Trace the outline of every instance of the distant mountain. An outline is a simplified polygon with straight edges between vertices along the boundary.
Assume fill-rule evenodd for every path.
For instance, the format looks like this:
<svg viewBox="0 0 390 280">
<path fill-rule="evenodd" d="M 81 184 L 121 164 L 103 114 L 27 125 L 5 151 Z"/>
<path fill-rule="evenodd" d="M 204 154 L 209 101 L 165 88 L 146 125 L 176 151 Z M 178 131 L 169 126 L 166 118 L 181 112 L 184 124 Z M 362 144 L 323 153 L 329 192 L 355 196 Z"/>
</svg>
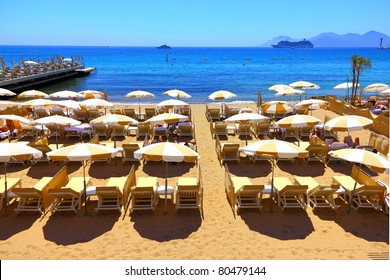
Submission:
<svg viewBox="0 0 390 280">
<path fill-rule="evenodd" d="M 370 31 L 362 35 L 354 33 L 349 33 L 341 35 L 334 33 L 330 32 L 326 33 L 322 33 L 307 40 L 311 41 L 315 47 L 379 47 L 380 39 L 383 38 L 383 46 L 390 46 L 390 37 L 382 33 L 374 31 Z M 269 47 L 273 44 L 277 43 L 282 40 L 294 41 L 298 41 L 302 39 L 294 39 L 290 37 L 286 36 L 281 36 L 274 38 L 261 45 L 261 47 Z"/>
</svg>

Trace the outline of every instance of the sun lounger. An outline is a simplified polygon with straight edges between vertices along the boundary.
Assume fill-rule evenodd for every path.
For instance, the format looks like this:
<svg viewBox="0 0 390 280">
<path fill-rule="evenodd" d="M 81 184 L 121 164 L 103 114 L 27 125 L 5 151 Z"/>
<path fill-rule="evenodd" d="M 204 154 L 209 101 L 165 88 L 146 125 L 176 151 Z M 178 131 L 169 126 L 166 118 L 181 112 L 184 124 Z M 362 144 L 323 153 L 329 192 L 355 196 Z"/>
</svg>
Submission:
<svg viewBox="0 0 390 280">
<path fill-rule="evenodd" d="M 127 161 L 138 161 L 136 162 L 140 161 L 134 157 L 134 152 L 141 148 L 143 146 L 136 143 L 129 143 L 127 144 L 122 144 L 123 151 L 122 154 L 122 162 L 124 163 Z"/>
<path fill-rule="evenodd" d="M 157 181 L 157 177 L 139 177 L 136 186 L 132 187 L 130 193 L 131 204 L 130 209 L 131 214 L 135 210 L 150 210 L 155 211 L 155 207 L 158 201 L 157 186 L 158 188 Z"/>
<path fill-rule="evenodd" d="M 27 211 L 34 211 L 43 212 L 46 203 L 47 207 L 47 202 L 50 198 L 48 192 L 50 185 L 51 180 L 52 181 L 53 177 L 42 177 L 35 185 L 25 188 L 16 188 L 12 191 L 15 194 L 18 201 L 18 205 L 15 210 L 16 212 Z"/>
<path fill-rule="evenodd" d="M 54 200 L 49 210 L 53 213 L 57 211 L 73 211 L 76 213 L 80 209 L 82 202 L 82 198 L 84 194 L 84 177 L 72 177 L 69 181 L 69 179 L 66 167 L 65 167 L 59 172 L 60 174 L 58 180 L 58 188 L 52 189 L 49 190 L 49 194 L 54 198 Z M 91 186 L 91 177 L 85 177 L 86 187 Z M 64 187 L 59 187 L 62 185 Z"/>
<path fill-rule="evenodd" d="M 129 175 L 121 177 L 111 177 L 105 186 L 96 186 L 96 194 L 98 198 L 98 203 L 96 211 L 105 210 L 117 210 L 121 212 L 122 207 L 125 203 L 127 201 L 127 197 L 130 191 L 131 185 L 131 175 L 130 175 L 134 168 L 134 165 L 130 171 Z"/>
<path fill-rule="evenodd" d="M 220 143 L 218 148 L 217 150 L 217 154 L 220 161 L 221 165 L 225 163 L 227 161 L 237 161 L 239 164 L 240 160 L 240 154 L 239 150 L 240 146 L 239 144 L 227 143 Z"/>
<path fill-rule="evenodd" d="M 254 185 L 248 177 L 232 177 L 226 164 L 225 163 L 225 190 L 232 209 L 236 214 L 242 208 L 257 208 L 260 212 L 262 208 L 261 204 L 262 200 L 262 192 L 264 188 L 264 185 Z"/>
<path fill-rule="evenodd" d="M 14 189 L 18 188 L 21 188 L 22 186 L 21 178 L 7 178 L 7 190 L 8 196 Z M 4 200 L 5 200 L 5 180 L 3 175 L 0 179 L 0 210 L 2 209 Z"/>
<path fill-rule="evenodd" d="M 274 180 L 275 195 L 277 196 L 278 206 L 282 208 L 283 211 L 286 208 L 299 208 L 306 209 L 307 207 L 305 196 L 307 195 L 308 185 L 300 185 L 294 184 L 286 177 L 275 177 Z M 271 177 L 270 179 L 270 185 L 271 183 Z"/>
<path fill-rule="evenodd" d="M 189 177 L 180 177 L 177 184 L 176 189 L 176 205 L 175 210 L 177 211 L 180 209 L 199 209 L 201 215 L 203 218 L 203 184 L 201 174 L 200 165 L 199 167 L 199 178 Z"/>
<path fill-rule="evenodd" d="M 299 185 L 308 185 L 307 198 L 307 205 L 311 205 L 314 210 L 316 207 L 321 208 L 325 208 L 329 207 L 335 209 L 339 207 L 339 206 L 335 204 L 334 197 L 335 193 L 339 188 L 339 186 L 334 184 L 332 185 L 320 185 L 314 178 L 310 177 L 305 177 L 295 176 L 295 182 Z"/>
</svg>

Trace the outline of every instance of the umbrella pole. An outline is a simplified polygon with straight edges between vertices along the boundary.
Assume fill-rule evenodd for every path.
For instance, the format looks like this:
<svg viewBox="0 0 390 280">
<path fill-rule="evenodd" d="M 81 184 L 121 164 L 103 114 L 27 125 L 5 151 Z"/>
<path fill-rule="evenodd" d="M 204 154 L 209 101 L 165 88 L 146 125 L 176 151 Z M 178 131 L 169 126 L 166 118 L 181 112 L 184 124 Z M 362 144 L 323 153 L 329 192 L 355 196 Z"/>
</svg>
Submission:
<svg viewBox="0 0 390 280">
<path fill-rule="evenodd" d="M 56 147 L 58 150 L 58 137 L 59 129 L 57 125 L 56 130 Z"/>
<path fill-rule="evenodd" d="M 84 215 L 86 216 L 88 215 L 87 204 L 87 200 L 86 185 L 86 181 L 85 170 L 86 162 L 84 161 L 82 162 L 83 166 L 83 170 L 84 186 Z"/>
<path fill-rule="evenodd" d="M 274 167 L 275 163 L 274 162 L 274 158 L 272 158 L 272 163 L 271 161 L 272 167 L 272 171 L 271 186 L 270 203 L 270 213 L 274 212 L 273 211 L 273 196 L 274 180 Z"/>
<path fill-rule="evenodd" d="M 352 205 L 352 201 L 353 193 L 354 193 L 357 186 L 357 179 L 359 175 L 361 167 L 362 164 L 360 163 L 357 174 L 356 179 L 354 185 L 353 191 L 350 193 L 349 197 L 349 201 L 348 214 L 350 214 Z"/>
<path fill-rule="evenodd" d="M 4 216 L 7 216 L 8 214 L 8 198 L 7 181 L 7 176 L 6 167 L 7 163 L 5 161 L 4 163 L 4 180 L 5 192 L 5 196 L 4 201 L 5 199 L 4 212 Z"/>
<path fill-rule="evenodd" d="M 141 112 L 140 103 L 140 97 L 139 100 L 139 111 L 138 115 L 140 116 Z"/>
<path fill-rule="evenodd" d="M 166 162 L 166 171 L 165 186 L 165 195 L 164 214 L 165 216 L 167 213 L 167 182 L 168 166 L 168 162 Z"/>
</svg>

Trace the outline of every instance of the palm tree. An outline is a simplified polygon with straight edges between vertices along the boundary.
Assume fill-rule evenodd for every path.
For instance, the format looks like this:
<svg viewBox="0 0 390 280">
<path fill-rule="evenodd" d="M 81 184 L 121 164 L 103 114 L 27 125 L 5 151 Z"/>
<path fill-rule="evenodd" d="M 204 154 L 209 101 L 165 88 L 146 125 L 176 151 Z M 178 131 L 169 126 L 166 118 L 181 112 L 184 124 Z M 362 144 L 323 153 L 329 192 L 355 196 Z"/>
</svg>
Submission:
<svg viewBox="0 0 390 280">
<path fill-rule="evenodd" d="M 363 71 L 371 68 L 371 59 L 362 56 L 354 55 L 351 58 L 352 72 L 353 76 L 352 81 L 351 105 L 354 105 L 357 93 L 357 92 L 359 81 L 360 76 Z"/>
</svg>

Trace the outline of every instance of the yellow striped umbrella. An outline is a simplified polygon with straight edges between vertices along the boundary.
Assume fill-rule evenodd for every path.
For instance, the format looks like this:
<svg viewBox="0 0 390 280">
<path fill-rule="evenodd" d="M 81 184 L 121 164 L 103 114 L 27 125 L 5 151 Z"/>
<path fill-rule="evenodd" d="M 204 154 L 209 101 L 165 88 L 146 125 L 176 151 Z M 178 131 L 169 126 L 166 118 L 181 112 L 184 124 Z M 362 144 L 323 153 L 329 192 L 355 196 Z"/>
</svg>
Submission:
<svg viewBox="0 0 390 280">
<path fill-rule="evenodd" d="M 306 115 L 294 115 L 286 117 L 285 117 L 275 123 L 278 127 L 283 128 L 298 128 L 308 126 L 313 126 L 318 124 L 322 121 L 312 116 Z"/>
<path fill-rule="evenodd" d="M 14 160 L 20 160 L 25 161 L 42 157 L 42 152 L 36 149 L 24 144 L 18 143 L 0 143 L 0 162 L 4 162 L 4 186 L 5 203 L 4 212 L 6 216 L 8 213 L 8 200 L 7 179 L 7 162 Z M 2 190 L 3 186 L 0 186 Z"/>
<path fill-rule="evenodd" d="M 291 83 L 288 85 L 294 88 L 311 89 L 317 89 L 321 88 L 317 85 L 313 83 L 306 81 L 299 81 Z"/>
<path fill-rule="evenodd" d="M 44 99 L 38 98 L 39 99 L 35 99 L 27 101 L 23 103 L 22 102 L 22 106 L 29 107 L 35 107 L 52 106 L 58 106 L 58 103 L 51 100 Z"/>
<path fill-rule="evenodd" d="M 264 113 L 271 114 L 275 115 L 276 114 L 280 115 L 292 112 L 294 111 L 294 108 L 288 105 L 281 102 L 279 102 L 277 103 L 269 104 L 271 103 L 266 104 L 263 104 L 261 107 L 261 111 Z"/>
<path fill-rule="evenodd" d="M 237 95 L 229 91 L 223 90 L 219 90 L 209 95 L 208 98 L 214 100 L 222 100 L 226 99 L 235 98 Z"/>
<path fill-rule="evenodd" d="M 360 170 L 361 165 L 364 164 L 374 171 L 382 173 L 387 170 L 388 172 L 390 168 L 390 162 L 382 156 L 378 154 L 362 149 L 339 149 L 341 150 L 331 151 L 330 150 L 329 155 L 338 158 L 343 159 L 347 161 L 359 164 L 358 172 L 355 178 L 358 178 Z M 352 203 L 352 194 L 349 197 L 349 207 L 348 211 L 350 212 Z M 357 184 L 357 180 L 355 180 L 354 188 L 353 191 L 355 191 Z"/>
<path fill-rule="evenodd" d="M 163 93 L 163 95 L 167 95 L 172 97 L 176 97 L 177 99 L 186 98 L 191 98 L 192 96 L 183 91 L 176 89 L 172 89 L 174 90 L 169 90 Z"/>
<path fill-rule="evenodd" d="M 188 120 L 188 116 L 178 114 L 170 113 L 164 113 L 152 117 L 145 121 L 145 123 L 149 123 L 153 125 L 167 123 L 167 124 L 172 123 L 183 122 Z"/>
<path fill-rule="evenodd" d="M 365 117 L 354 115 L 344 115 L 346 116 L 341 116 L 334 118 L 330 120 L 324 124 L 324 129 L 328 131 L 332 130 L 333 131 L 356 131 L 365 129 L 369 127 L 373 124 L 372 120 Z"/>
<path fill-rule="evenodd" d="M 102 145 L 87 143 L 79 143 L 73 145 L 62 148 L 49 152 L 46 154 L 49 160 L 56 161 L 81 161 L 83 166 L 84 186 L 84 194 L 86 193 L 85 168 L 88 160 L 99 160 L 103 159 L 114 158 L 118 153 L 117 149 L 109 147 Z M 87 202 L 86 195 L 84 195 L 85 213 L 87 216 Z"/>
<path fill-rule="evenodd" d="M 167 210 L 167 184 L 168 166 L 168 162 L 197 162 L 200 158 L 199 154 L 193 150 L 184 145 L 168 142 L 162 142 L 148 145 L 134 152 L 134 157 L 140 160 L 144 159 L 152 161 L 165 161 L 166 163 L 165 193 L 165 207 L 164 214 Z"/>
<path fill-rule="evenodd" d="M 293 88 L 287 85 L 281 84 L 277 84 L 275 85 L 274 85 L 268 88 L 268 90 L 274 91 L 278 91 L 279 93 L 279 91 L 288 90 L 292 90 Z"/>
<path fill-rule="evenodd" d="M 94 119 L 89 122 L 92 124 L 109 124 L 107 125 L 114 124 L 121 124 L 123 125 L 131 123 L 132 124 L 138 124 L 138 121 L 132 118 L 125 115 L 119 114 L 107 114 Z"/>
<path fill-rule="evenodd" d="M 32 89 L 34 90 L 28 90 L 23 92 L 18 95 L 18 98 L 48 98 L 49 96 L 49 95 L 41 91 L 36 90 Z"/>
<path fill-rule="evenodd" d="M 247 146 L 239 149 L 240 151 L 245 153 L 246 155 L 253 156 L 255 155 L 260 156 L 264 155 L 268 156 L 272 158 L 272 169 L 271 192 L 271 199 L 273 196 L 274 180 L 275 158 L 285 158 L 289 159 L 296 158 L 304 158 L 308 155 L 308 151 L 300 147 L 288 142 L 274 139 L 270 140 L 261 140 Z M 272 212 L 272 202 L 270 208 L 270 212 Z"/>
<path fill-rule="evenodd" d="M 102 92 L 95 90 L 86 90 L 78 92 L 80 94 L 86 99 L 100 99 L 104 98 L 105 94 Z"/>
<path fill-rule="evenodd" d="M 295 106 L 295 108 L 299 108 L 303 106 L 308 106 L 310 110 L 311 108 L 312 110 L 320 108 L 325 109 L 328 107 L 329 102 L 325 101 L 326 100 L 314 99 L 308 99 L 298 102 Z"/>
</svg>

